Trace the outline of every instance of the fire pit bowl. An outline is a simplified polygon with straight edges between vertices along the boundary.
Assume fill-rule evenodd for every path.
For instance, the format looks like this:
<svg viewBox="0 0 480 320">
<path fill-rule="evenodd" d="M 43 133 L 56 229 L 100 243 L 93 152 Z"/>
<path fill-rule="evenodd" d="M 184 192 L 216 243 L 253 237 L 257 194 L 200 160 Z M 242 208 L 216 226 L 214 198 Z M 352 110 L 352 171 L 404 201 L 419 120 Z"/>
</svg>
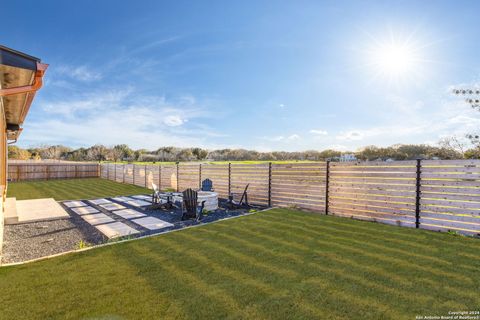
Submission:
<svg viewBox="0 0 480 320">
<path fill-rule="evenodd" d="M 198 194 L 198 202 L 200 205 L 202 201 L 206 201 L 205 204 L 204 209 L 211 211 L 218 209 L 218 193 L 214 192 L 206 191 L 199 191 Z"/>
</svg>

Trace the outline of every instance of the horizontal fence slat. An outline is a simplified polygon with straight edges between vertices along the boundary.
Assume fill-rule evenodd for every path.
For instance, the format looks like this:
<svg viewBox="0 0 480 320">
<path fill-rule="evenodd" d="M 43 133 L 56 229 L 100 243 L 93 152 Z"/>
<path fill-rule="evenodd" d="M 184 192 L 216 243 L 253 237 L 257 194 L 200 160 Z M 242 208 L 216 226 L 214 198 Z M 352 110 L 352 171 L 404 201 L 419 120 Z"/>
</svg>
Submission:
<svg viewBox="0 0 480 320">
<path fill-rule="evenodd" d="M 73 163 L 65 162 L 32 163 L 9 162 L 8 167 L 7 174 L 9 181 L 22 181 L 37 180 L 60 179 L 78 178 L 99 177 L 100 175 L 100 167 L 98 163 L 85 163 L 71 162 Z"/>
<path fill-rule="evenodd" d="M 337 167 L 370 167 L 374 166 L 387 167 L 412 167 L 416 166 L 416 161 L 413 161 L 410 160 L 406 161 L 396 161 L 388 162 L 380 161 L 358 162 L 331 162 L 330 165 L 332 168 Z"/>
<path fill-rule="evenodd" d="M 324 213 L 327 200 L 327 162 L 314 162 L 312 163 L 248 164 L 200 164 L 187 164 L 173 165 L 118 165 L 102 164 L 99 170 L 101 177 L 116 181 L 150 187 L 152 182 L 157 183 L 162 190 L 177 190 L 182 191 L 187 188 L 199 189 L 202 180 L 209 178 L 213 183 L 213 187 L 221 198 L 227 198 L 228 192 L 241 193 L 248 183 L 248 198 L 251 203 L 284 207 L 291 207 Z M 416 161 L 397 161 L 389 162 L 374 161 L 370 162 L 329 162 L 328 212 L 335 215 L 396 225 L 415 227 L 415 215 L 417 188 Z M 480 160 L 421 160 L 420 181 L 419 227 L 435 230 L 454 230 L 471 234 L 480 229 Z M 68 175 L 68 170 L 59 167 L 51 172 Z M 35 167 L 31 175 L 43 175 L 42 169 Z"/>
</svg>

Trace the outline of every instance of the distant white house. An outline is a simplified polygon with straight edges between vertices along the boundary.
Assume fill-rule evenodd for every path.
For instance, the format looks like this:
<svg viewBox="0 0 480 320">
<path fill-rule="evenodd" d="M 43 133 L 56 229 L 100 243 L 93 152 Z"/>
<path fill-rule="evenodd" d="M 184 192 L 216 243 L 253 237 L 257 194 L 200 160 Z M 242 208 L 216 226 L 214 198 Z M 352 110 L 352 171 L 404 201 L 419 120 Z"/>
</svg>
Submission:
<svg viewBox="0 0 480 320">
<path fill-rule="evenodd" d="M 342 162 L 347 162 L 356 161 L 357 159 L 355 155 L 353 154 L 343 154 L 339 157 L 339 161 Z"/>
</svg>

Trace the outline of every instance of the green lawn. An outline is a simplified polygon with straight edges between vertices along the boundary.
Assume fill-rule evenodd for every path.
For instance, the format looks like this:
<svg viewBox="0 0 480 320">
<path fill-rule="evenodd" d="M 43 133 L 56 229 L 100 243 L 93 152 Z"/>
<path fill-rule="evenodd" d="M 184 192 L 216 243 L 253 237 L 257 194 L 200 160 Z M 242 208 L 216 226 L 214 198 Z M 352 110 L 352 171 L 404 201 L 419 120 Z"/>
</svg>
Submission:
<svg viewBox="0 0 480 320">
<path fill-rule="evenodd" d="M 289 210 L 276 209 L 249 216 L 135 241 L 110 246 L 20 266 L 0 268 L 1 318 L 7 319 L 214 319 L 415 319 L 415 315 L 447 315 L 448 311 L 478 310 L 480 303 L 480 240 L 434 232 L 404 228 Z"/>
<path fill-rule="evenodd" d="M 45 198 L 53 198 L 58 201 L 64 200 L 89 199 L 103 197 L 109 197 L 121 195 L 129 195 L 149 193 L 152 192 L 145 188 L 127 184 L 123 184 L 99 178 L 87 178 L 83 179 L 66 179 L 17 182 L 8 183 L 7 197 L 15 197 L 19 200 Z"/>
</svg>

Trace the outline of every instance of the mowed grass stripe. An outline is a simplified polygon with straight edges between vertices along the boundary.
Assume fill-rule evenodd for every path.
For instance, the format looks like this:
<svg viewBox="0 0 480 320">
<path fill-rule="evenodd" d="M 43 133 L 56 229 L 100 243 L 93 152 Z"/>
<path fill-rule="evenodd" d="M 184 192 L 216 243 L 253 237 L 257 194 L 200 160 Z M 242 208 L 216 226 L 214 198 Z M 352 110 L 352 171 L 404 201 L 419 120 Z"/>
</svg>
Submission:
<svg viewBox="0 0 480 320">
<path fill-rule="evenodd" d="M 393 283 L 401 283 L 404 285 L 411 285 L 414 283 L 407 278 L 399 276 L 395 273 L 388 270 L 384 267 L 382 268 L 376 267 L 371 265 L 371 261 L 354 260 L 349 260 L 342 257 L 342 262 L 348 261 L 352 262 L 352 266 L 355 265 L 356 267 L 363 268 L 361 272 L 374 272 L 378 276 L 382 276 L 384 281 L 390 281 Z M 281 245 L 285 246 L 289 250 L 296 250 L 295 248 L 291 247 L 289 242 L 285 241 L 279 241 L 276 237 L 268 236 L 264 234 L 257 234 L 251 231 L 243 230 L 250 237 L 259 237 L 261 241 L 265 242 L 269 241 L 272 242 L 272 246 L 278 247 Z M 339 261 L 335 254 L 329 252 L 325 252 L 326 247 L 322 247 L 323 251 L 314 248 L 320 248 L 316 245 L 313 249 L 311 248 L 304 250 L 300 250 L 306 254 L 311 253 L 313 257 L 317 256 L 321 256 L 330 259 Z"/>
<path fill-rule="evenodd" d="M 112 196 L 124 195 L 128 195 L 140 189 L 141 189 L 142 193 L 146 193 L 149 191 L 142 188 L 136 186 L 124 184 L 119 183 L 107 180 L 94 181 L 94 182 L 83 179 L 82 183 L 77 185 L 71 186 L 71 181 L 67 180 L 64 181 L 64 186 L 68 190 L 73 190 L 74 195 L 76 190 L 80 196 L 82 193 L 86 195 L 84 198 L 89 198 L 96 197 L 101 194 L 106 194 Z"/>
<path fill-rule="evenodd" d="M 429 296 L 425 295 L 424 294 L 423 299 L 417 299 L 419 298 L 418 295 L 415 299 L 416 302 L 417 300 L 417 303 L 423 300 L 424 301 L 429 298 L 427 297 Z M 251 239 L 252 238 L 250 234 L 246 235 L 244 235 Z M 232 231 L 237 231 L 235 230 L 230 229 L 229 231 L 231 232 Z M 406 297 L 409 295 L 405 294 L 402 296 Z"/>
<path fill-rule="evenodd" d="M 264 218 L 265 224 L 275 224 L 278 228 L 297 229 L 304 233 L 311 234 L 313 237 L 318 236 L 324 236 L 325 232 L 337 234 L 344 234 L 348 236 L 353 235 L 361 235 L 362 239 L 367 238 L 371 239 L 368 245 L 376 247 L 383 250 L 387 250 L 399 253 L 401 255 L 409 257 L 415 257 L 421 261 L 427 260 L 433 263 L 442 264 L 442 267 L 446 265 L 450 267 L 453 271 L 463 267 L 470 267 L 439 258 L 438 254 L 432 255 L 425 246 L 419 247 L 421 252 L 413 251 L 412 248 L 408 248 L 408 242 L 402 240 L 390 239 L 392 238 L 387 239 L 369 234 L 361 233 L 349 230 L 346 231 L 324 225 L 320 225 L 315 227 L 304 225 L 295 224 L 293 225 L 285 220 L 280 221 L 276 220 L 275 221 L 267 220 L 269 218 Z M 403 248 L 396 248 L 392 246 L 395 244 L 400 244 Z M 351 241 L 358 243 L 358 240 L 348 239 Z M 377 242 L 381 242 L 382 244 L 377 244 Z"/>
<path fill-rule="evenodd" d="M 467 283 L 472 280 L 456 273 L 447 272 L 432 266 L 428 263 L 424 263 L 417 258 L 408 255 L 408 252 L 404 252 L 402 258 L 396 258 L 400 254 L 398 250 L 392 249 L 386 246 L 380 246 L 364 241 L 359 241 L 355 240 L 347 234 L 344 236 L 335 236 L 331 233 L 341 233 L 341 231 L 336 232 L 326 232 L 321 235 L 330 241 L 334 240 L 336 241 L 333 245 L 343 249 L 365 255 L 367 257 L 380 260 L 385 262 L 394 264 L 397 266 L 404 266 L 410 269 L 423 272 L 426 274 L 432 273 L 440 277 L 449 277 Z M 292 226 L 290 229 L 286 228 L 279 230 L 280 226 L 275 226 L 275 233 L 286 233 L 290 237 L 300 239 L 297 241 L 306 240 L 305 236 L 298 236 L 302 232 L 297 232 Z M 265 226 L 258 225 L 256 226 L 252 226 L 253 229 L 259 229 L 264 232 L 268 229 Z M 324 243 L 326 242 L 321 240 L 310 235 L 309 240 L 320 243 Z M 369 247 L 373 249 L 372 251 L 365 250 L 365 247 Z"/>
<path fill-rule="evenodd" d="M 130 265 L 136 269 L 139 276 L 143 278 L 145 282 L 149 284 L 148 288 L 160 294 L 165 294 L 175 301 L 182 301 L 182 313 L 187 315 L 187 318 L 194 314 L 199 318 L 211 312 L 221 317 L 226 317 L 232 308 L 232 304 L 229 300 L 226 307 L 223 299 L 216 288 L 209 288 L 202 282 L 198 278 L 194 273 L 192 268 L 184 265 L 183 260 L 181 265 L 170 260 L 166 251 L 163 251 L 164 254 L 154 254 L 145 248 L 136 245 L 128 247 L 128 256 L 116 250 L 117 258 L 118 262 Z M 155 313 L 151 312 L 151 318 L 162 318 L 163 313 L 157 310 Z M 201 304 L 208 306 L 209 311 L 199 307 L 198 297 L 202 297 Z M 146 308 L 139 300 L 140 305 L 135 308 Z M 129 312 L 131 318 L 136 318 L 132 312 Z M 234 306 L 235 312 L 240 311 Z M 171 318 L 177 317 L 170 313 Z M 157 309 L 154 305 L 149 308 Z M 119 301 L 117 305 L 122 304 Z"/>
<path fill-rule="evenodd" d="M 140 255 L 144 257 L 146 265 L 158 265 L 159 271 L 168 273 L 170 277 L 175 278 L 177 283 L 189 288 L 196 293 L 191 296 L 198 296 L 200 295 L 211 300 L 211 304 L 224 310 L 224 314 L 227 315 L 229 310 L 234 310 L 242 316 L 246 316 L 244 308 L 225 290 L 216 285 L 211 285 L 202 277 L 200 272 L 196 272 L 195 268 L 192 268 L 192 264 L 189 264 L 187 260 L 179 258 L 183 263 L 180 265 L 160 255 L 148 250 L 139 250 L 139 246 L 135 246 L 133 249 L 133 255 Z M 257 312 L 254 312 L 251 316 L 255 316 Z"/>
<path fill-rule="evenodd" d="M 407 290 L 391 289 L 400 282 L 403 286 L 406 280 L 396 277 L 392 277 L 390 273 L 371 266 L 364 266 L 360 263 L 352 259 L 338 257 L 334 254 L 328 254 L 315 249 L 314 253 L 319 256 L 323 257 L 322 264 L 310 262 L 307 267 L 324 272 L 333 272 L 338 277 L 347 277 L 349 281 L 356 282 L 365 287 L 370 287 L 388 294 L 393 295 L 396 299 L 400 298 L 406 301 L 413 302 L 429 303 L 431 300 L 431 295 L 416 296 L 414 299 Z M 274 253 L 268 248 L 273 247 L 279 248 L 279 243 L 275 241 L 260 239 L 263 246 L 255 243 L 251 243 L 229 235 L 216 233 L 216 235 L 231 241 L 241 243 L 239 245 L 253 247 L 262 251 L 262 256 L 268 256 L 268 260 L 277 257 L 287 258 L 289 261 L 289 267 L 294 270 L 301 268 L 305 268 L 305 260 L 301 256 L 288 253 L 285 256 L 283 252 Z M 352 270 L 363 274 L 363 277 L 348 275 Z M 256 237 L 249 234 L 243 234 L 253 242 Z M 378 284 L 378 280 L 389 283 L 385 285 Z M 283 246 L 287 251 L 292 249 L 287 246 Z M 389 297 L 381 296 L 388 301 Z"/>
<path fill-rule="evenodd" d="M 63 179 L 43 181 L 37 181 L 15 182 L 9 184 L 7 197 L 15 197 L 19 200 L 46 198 L 53 198 L 58 201 L 67 200 L 73 200 L 90 199 L 106 197 L 111 197 L 123 195 L 145 194 L 152 193 L 149 189 L 128 184 L 125 184 L 99 178 L 85 178 L 81 179 Z"/>
<path fill-rule="evenodd" d="M 396 239 L 400 238 L 409 241 L 415 240 L 412 244 L 412 246 L 417 246 L 423 244 L 429 247 L 432 242 L 436 242 L 440 245 L 444 243 L 448 244 L 448 247 L 455 246 L 463 250 L 471 250 L 472 253 L 477 252 L 478 248 L 478 239 L 459 237 L 445 237 L 433 238 L 430 236 L 432 231 L 418 229 L 413 231 L 404 232 L 403 228 L 398 228 L 387 225 L 373 223 L 366 221 L 359 221 L 358 225 L 352 226 L 350 222 L 352 219 L 345 218 L 343 219 L 338 219 L 334 216 L 324 216 L 319 214 L 304 212 L 300 215 L 295 212 L 289 214 L 280 218 L 282 219 L 297 223 L 302 223 L 314 226 L 321 222 L 321 224 L 329 224 L 347 230 L 357 230 L 357 232 L 364 231 L 367 233 L 383 235 L 386 241 L 393 238 Z M 432 250 L 440 250 L 441 246 L 438 247 L 434 246 Z"/>
<path fill-rule="evenodd" d="M 432 232 L 421 234 L 423 244 L 432 251 L 417 249 L 419 231 L 341 218 L 321 216 L 292 210 L 275 209 L 257 214 L 158 236 L 115 245 L 16 267 L 0 268 L 0 290 L 4 295 L 4 307 L 0 318 L 61 319 L 120 317 L 132 319 L 159 318 L 203 319 L 209 318 L 264 319 L 336 319 L 357 318 L 380 319 L 410 319 L 419 314 L 446 314 L 451 310 L 473 310 L 480 305 L 478 271 L 468 268 L 453 269 L 459 259 L 463 265 L 479 266 L 480 258 L 472 253 L 475 242 L 470 239 Z M 411 241 L 414 255 L 408 256 L 408 235 L 413 235 Z M 468 249 L 464 254 L 458 249 L 463 242 Z M 391 237 L 399 241 L 389 241 L 389 229 L 394 233 Z M 377 225 L 382 232 L 374 232 Z M 449 238 L 455 245 L 449 246 Z"/>
<path fill-rule="evenodd" d="M 438 282 L 424 278 L 426 275 L 431 277 L 427 269 L 427 272 L 424 268 L 419 276 L 419 280 L 406 280 L 419 272 L 413 268 L 406 268 L 400 269 L 393 263 L 386 263 L 384 266 L 385 271 L 390 274 L 390 277 L 396 278 L 396 281 L 406 283 L 404 282 L 410 281 L 417 284 L 422 284 L 426 286 L 431 286 L 433 282 L 434 287 L 438 285 Z M 333 248 L 334 251 L 349 251 L 355 254 L 358 254 L 360 259 L 364 259 L 366 263 L 372 264 L 371 253 L 367 252 L 363 255 L 361 255 L 362 251 L 354 248 L 351 248 L 340 245 L 328 240 L 326 240 L 320 243 L 322 244 L 315 247 L 320 247 L 324 250 L 329 250 Z M 436 281 L 442 280 L 443 276 L 434 277 Z M 379 257 L 386 262 L 390 262 L 388 258 Z M 244 231 L 250 233 L 249 236 L 254 234 L 250 231 Z M 462 296 L 469 298 L 469 295 L 464 295 L 461 293 Z M 261 237 L 269 237 L 264 235 L 258 235 Z M 244 230 L 240 225 L 239 230 Z M 402 277 L 402 273 L 406 274 Z M 406 264 L 402 262 L 403 266 Z M 317 240 L 318 242 L 322 240 Z M 377 262 L 376 260 L 373 261 Z"/>
<path fill-rule="evenodd" d="M 438 282 L 433 281 L 429 281 L 424 278 L 417 280 L 409 276 L 410 270 L 407 270 L 407 275 L 402 277 L 395 273 L 399 271 L 395 268 L 373 268 L 373 270 L 376 276 L 383 275 L 384 279 L 388 279 L 391 280 L 388 285 L 398 286 L 398 284 L 406 285 L 410 286 L 409 291 L 417 284 L 422 283 L 432 289 L 434 289 L 438 286 Z M 247 230 L 248 228 L 237 226 L 228 226 L 228 232 L 231 233 L 237 231 L 247 234 L 239 235 L 251 239 L 256 237 L 254 236 L 260 237 L 258 243 L 270 240 L 274 241 L 272 247 L 278 248 L 280 244 L 288 246 L 291 251 L 302 249 L 297 246 L 292 246 L 290 242 L 280 242 L 277 238 L 268 236 L 263 233 L 257 233 Z M 370 259 L 368 259 L 364 262 L 356 260 L 350 267 L 361 266 L 362 263 L 367 266 L 361 272 L 372 272 L 372 266 L 367 265 L 372 263 Z M 472 295 L 458 291 L 447 289 L 449 293 L 455 293 L 467 299 L 471 299 Z M 314 253 L 323 256 L 326 254 L 315 249 Z M 312 252 L 312 248 L 305 250 L 308 252 Z M 427 290 L 424 295 L 431 295 Z M 327 258 L 332 259 L 331 255 Z M 325 246 L 321 247 L 325 250 Z M 315 246 L 316 248 L 321 246 Z"/>
<path fill-rule="evenodd" d="M 214 276 L 216 281 L 225 281 L 228 279 L 234 280 L 240 285 L 247 287 L 246 289 L 257 290 L 267 295 L 276 293 L 276 289 L 263 281 L 256 278 L 246 273 L 239 267 L 238 263 L 227 265 L 217 262 L 208 255 L 212 250 L 208 247 L 204 246 L 200 247 L 193 242 L 188 241 L 179 243 L 167 239 L 163 240 L 167 248 L 173 250 L 184 259 L 192 260 L 194 264 L 196 264 L 200 270 L 208 270 L 213 272 L 204 273 L 207 276 Z M 184 238 L 187 240 L 191 240 L 191 236 L 187 235 L 184 233 L 179 234 L 180 238 Z M 216 258 L 216 252 L 213 252 Z M 287 290 L 282 293 L 287 293 Z"/>
<path fill-rule="evenodd" d="M 300 305 L 296 304 L 291 307 L 300 308 L 304 312 L 314 313 L 309 316 L 321 317 L 326 317 L 335 315 L 336 311 L 334 310 L 328 310 L 328 313 L 323 312 L 319 313 L 316 306 L 319 301 L 310 301 L 311 295 L 309 298 L 303 297 Z M 301 279 L 303 277 L 294 277 L 290 278 L 284 278 L 276 282 L 277 286 L 276 289 L 271 294 L 283 296 L 283 293 L 291 291 L 292 286 L 296 286 L 298 284 L 297 279 Z M 338 300 L 338 297 L 327 294 L 322 296 L 322 300 L 328 300 L 327 304 L 324 303 L 327 301 L 322 301 L 323 305 L 330 306 L 333 302 Z M 358 312 L 363 312 L 371 306 L 371 299 L 368 302 L 364 301 L 360 304 Z M 192 240 L 193 236 L 192 235 L 186 236 L 184 232 L 177 235 L 183 237 L 187 240 Z M 276 262 L 271 260 L 272 256 L 267 261 L 263 261 L 263 263 L 270 263 L 274 269 Z M 237 246 L 233 242 L 228 245 L 235 248 L 243 247 L 243 245 Z M 290 270 L 295 270 L 302 267 L 302 264 L 298 264 Z M 257 256 L 257 260 L 265 260 L 263 254 Z M 330 279 L 330 286 L 334 286 L 335 282 Z M 388 309 L 388 305 L 384 305 L 381 309 Z M 306 303 L 310 304 L 308 308 L 303 308 Z M 245 266 L 237 264 L 237 268 L 241 268 Z M 317 291 L 314 296 L 322 292 Z M 219 246 L 223 243 L 217 241 Z M 196 250 L 201 250 L 198 246 Z M 328 279 L 322 279 L 325 281 L 329 281 Z M 204 230 L 195 230 L 198 231 L 206 231 Z M 190 241 L 187 243 L 195 243 Z M 381 306 L 377 302 L 377 306 Z M 212 243 L 208 243 L 209 246 Z"/>
<path fill-rule="evenodd" d="M 239 250 L 237 246 L 233 243 L 229 244 L 223 244 L 222 241 L 218 240 L 216 236 L 212 237 L 206 234 L 202 239 L 202 243 L 207 246 L 198 248 L 197 250 L 205 254 L 205 256 L 211 259 L 220 259 L 226 268 L 233 268 L 248 276 L 264 279 L 262 282 L 268 283 L 266 282 L 274 283 L 282 279 L 289 278 L 293 279 L 295 277 L 295 273 L 278 271 L 278 267 L 271 263 L 271 261 L 258 263 L 258 261 L 247 263 L 243 260 L 229 259 L 232 255 L 242 255 L 246 250 Z M 180 236 L 186 240 L 190 241 L 199 239 L 199 235 L 181 234 Z M 217 246 L 222 246 L 222 249 L 218 249 Z M 228 249 L 223 247 L 228 246 Z M 251 257 L 257 260 L 256 257 Z"/>
<path fill-rule="evenodd" d="M 426 251 L 431 253 L 431 256 L 439 257 L 445 254 L 445 251 L 449 251 L 457 255 L 456 259 L 449 263 L 453 269 L 460 267 L 470 269 L 474 269 L 480 267 L 480 260 L 476 259 L 478 256 L 478 239 L 456 236 L 438 237 L 444 239 L 436 239 L 436 237 L 431 237 L 432 232 L 424 230 L 416 230 L 405 233 L 403 228 L 393 228 L 389 226 L 380 225 L 375 223 L 359 221 L 357 226 L 348 225 L 350 219 L 339 219 L 335 217 L 316 216 L 320 218 L 321 222 L 317 219 L 315 223 L 304 223 L 298 216 L 292 219 L 290 214 L 289 216 L 277 217 L 274 221 L 282 221 L 289 224 L 294 223 L 316 230 L 323 225 L 328 225 L 340 230 L 354 234 L 358 234 L 362 239 L 367 236 L 378 235 L 378 239 L 384 243 L 400 241 L 412 249 L 421 250 L 422 253 Z M 412 235 L 411 239 L 407 240 L 410 233 Z M 421 237 L 415 237 L 416 234 L 421 235 Z M 387 229 L 384 231 L 375 229 Z M 389 233 L 389 229 L 394 229 Z M 393 231 L 398 230 L 398 232 Z"/>
<path fill-rule="evenodd" d="M 173 241 L 167 240 L 167 248 L 174 250 L 179 255 L 183 258 L 191 261 L 195 261 L 195 265 L 201 270 L 208 270 L 214 272 L 205 272 L 201 273 L 203 279 L 213 286 L 219 286 L 228 292 L 236 293 L 230 289 L 231 281 L 225 281 L 229 278 L 238 286 L 243 286 L 242 295 L 233 297 L 240 302 L 242 306 L 250 306 L 249 309 L 255 309 L 256 313 L 261 314 L 261 318 L 269 319 L 272 311 L 267 312 L 257 303 L 275 296 L 284 299 L 289 297 L 290 290 L 271 286 L 262 280 L 263 278 L 257 274 L 252 276 L 245 273 L 243 269 L 244 265 L 237 262 L 233 265 L 223 266 L 202 255 L 206 251 L 211 250 L 211 246 L 202 246 L 194 245 L 196 243 L 191 241 L 191 236 L 181 233 L 175 235 L 188 241 L 179 244 Z M 305 317 L 319 316 L 326 317 L 334 314 L 334 310 L 320 310 L 317 306 L 303 302 L 294 306 L 297 307 L 296 313 L 302 314 Z M 182 247 L 187 244 L 193 244 L 187 251 Z M 258 291 L 263 292 L 260 296 Z"/>
</svg>

